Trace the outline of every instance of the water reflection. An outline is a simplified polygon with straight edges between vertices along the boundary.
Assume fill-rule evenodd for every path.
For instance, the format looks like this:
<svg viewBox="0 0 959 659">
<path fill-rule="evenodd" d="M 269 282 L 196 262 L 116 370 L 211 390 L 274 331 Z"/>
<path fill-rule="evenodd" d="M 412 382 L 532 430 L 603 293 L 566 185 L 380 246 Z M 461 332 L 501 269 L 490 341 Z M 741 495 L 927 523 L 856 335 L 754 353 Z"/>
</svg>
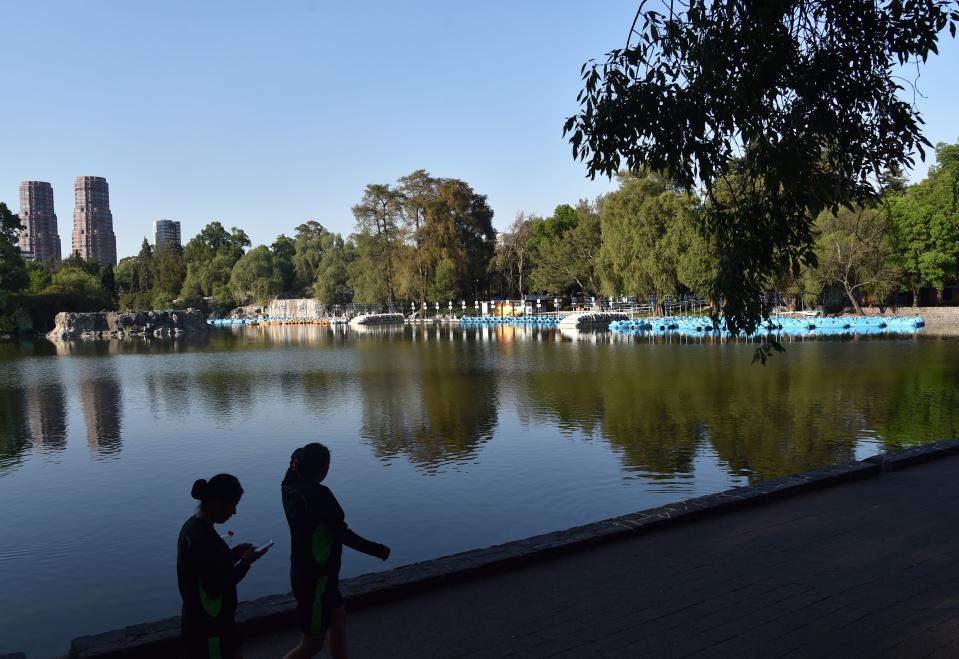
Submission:
<svg viewBox="0 0 959 659">
<path fill-rule="evenodd" d="M 58 342 L 57 346 L 1 347 L 7 375 L 0 380 L 0 469 L 11 471 L 29 449 L 61 451 L 67 442 L 66 406 L 71 393 L 56 374 L 29 378 L 21 369 L 31 355 L 61 354 L 75 357 L 202 353 L 152 361 L 147 372 L 125 369 L 122 357 L 95 360 L 74 382 L 83 413 L 87 442 L 95 458 L 116 455 L 122 447 L 124 390 L 142 384 L 153 419 L 184 418 L 201 412 L 216 424 L 255 414 L 265 405 L 282 407 L 295 425 L 297 416 L 355 415 L 359 435 L 382 462 L 402 457 L 427 472 L 474 458 L 496 432 L 506 403 L 514 407 L 520 424 L 554 428 L 564 435 L 603 440 L 617 453 L 625 475 L 656 479 L 693 475 L 698 455 L 711 454 L 728 474 L 761 480 L 854 458 L 865 440 L 898 447 L 956 435 L 954 412 L 959 401 L 959 366 L 949 339 L 798 341 L 764 368 L 751 363 L 752 343 L 630 336 L 503 325 L 465 329 L 432 324 L 418 327 L 374 327 L 358 331 L 340 326 L 293 326 L 236 328 L 191 341 Z"/>
<path fill-rule="evenodd" d="M 65 388 L 58 378 L 56 381 L 30 384 L 27 389 L 27 403 L 32 441 L 35 447 L 48 451 L 61 451 L 66 448 L 67 438 L 66 403 L 67 398 Z"/>
<path fill-rule="evenodd" d="M 364 343 L 359 346 L 359 382 L 362 405 L 361 435 L 372 447 L 378 457 L 388 460 L 402 455 L 412 463 L 431 472 L 448 463 L 468 460 L 491 438 L 496 427 L 499 404 L 496 371 L 482 365 L 484 347 L 472 341 L 466 341 L 461 333 L 451 336 L 446 327 L 429 327 L 406 334 L 412 339 L 395 344 L 387 354 L 383 343 Z"/>
<path fill-rule="evenodd" d="M 102 459 L 116 457 L 122 447 L 122 390 L 115 371 L 111 364 L 107 363 L 98 368 L 95 375 L 81 377 L 78 384 L 80 400 L 83 412 L 88 446 L 93 457 Z"/>
<path fill-rule="evenodd" d="M 24 388 L 18 385 L 22 377 L 21 369 L 14 364 L 5 366 L 10 370 L 6 373 L 12 378 L 7 381 L 0 382 L 0 476 L 12 471 L 21 462 L 24 452 L 30 447 L 30 436 L 28 419 L 26 413 L 26 398 Z"/>
</svg>

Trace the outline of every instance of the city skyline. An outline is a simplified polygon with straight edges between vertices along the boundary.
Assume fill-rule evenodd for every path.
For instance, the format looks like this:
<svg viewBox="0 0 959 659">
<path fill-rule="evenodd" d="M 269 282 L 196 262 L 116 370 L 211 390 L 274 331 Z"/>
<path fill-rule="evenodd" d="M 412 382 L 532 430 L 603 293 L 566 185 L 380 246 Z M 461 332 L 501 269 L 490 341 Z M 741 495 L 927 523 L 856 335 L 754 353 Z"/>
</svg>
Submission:
<svg viewBox="0 0 959 659">
<path fill-rule="evenodd" d="M 564 119 L 577 111 L 581 64 L 623 44 L 636 8 L 635 0 L 613 0 L 590 12 L 567 0 L 546 4 L 493 2 L 472 8 L 426 0 L 411 9 L 377 1 L 328 8 L 306 2 L 281 12 L 243 1 L 222 7 L 173 0 L 161 6 L 86 4 L 47 0 L 8 7 L 9 24 L 39 25 L 63 47 L 56 50 L 34 49 L 29 30 L 15 31 L 0 45 L 0 55 L 12 61 L 31 51 L 31 66 L 11 69 L 9 85 L 27 95 L 32 102 L 0 106 L 0 121 L 19 128 L 4 139 L 6 157 L 0 164 L 0 199 L 13 208 L 18 184 L 26 178 L 51 182 L 57 206 L 64 209 L 75 172 L 96 172 L 110 180 L 118 256 L 135 255 L 155 218 L 176 217 L 186 242 L 212 220 L 245 229 L 254 244 L 267 244 L 311 218 L 346 237 L 354 228 L 350 207 L 358 202 L 367 183 L 389 183 L 422 167 L 435 176 L 461 178 L 490 199 L 496 229 L 505 229 L 520 210 L 548 216 L 557 205 L 610 192 L 616 182 L 586 180 L 584 164 L 573 160 L 561 130 Z M 959 97 L 953 74 L 959 61 L 959 42 L 945 35 L 938 54 L 921 67 L 903 67 L 905 93 L 914 98 L 926 121 L 924 133 L 932 143 L 959 141 L 953 118 Z M 62 53 L 96 66 L 96 85 L 72 73 Z M 921 180 L 932 160 L 930 153 L 909 176 Z M 369 47 L 356 50 L 355 35 L 362 34 Z M 36 135 L 43 135 L 44 149 L 36 148 Z M 393 32 L 398 28 L 406 35 L 398 43 Z"/>
</svg>

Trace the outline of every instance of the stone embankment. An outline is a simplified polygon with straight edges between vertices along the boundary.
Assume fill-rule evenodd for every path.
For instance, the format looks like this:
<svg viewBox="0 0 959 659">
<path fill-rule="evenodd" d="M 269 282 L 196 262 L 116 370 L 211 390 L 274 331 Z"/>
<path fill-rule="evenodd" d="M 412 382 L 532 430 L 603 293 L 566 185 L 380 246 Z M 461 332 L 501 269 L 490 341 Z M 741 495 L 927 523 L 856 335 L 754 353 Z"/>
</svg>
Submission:
<svg viewBox="0 0 959 659">
<path fill-rule="evenodd" d="M 203 312 L 192 309 L 187 310 L 100 312 L 81 313 L 63 312 L 57 314 L 54 329 L 46 335 L 50 340 L 76 340 L 119 339 L 139 337 L 167 338 L 191 334 L 204 334 L 210 331 Z"/>
</svg>

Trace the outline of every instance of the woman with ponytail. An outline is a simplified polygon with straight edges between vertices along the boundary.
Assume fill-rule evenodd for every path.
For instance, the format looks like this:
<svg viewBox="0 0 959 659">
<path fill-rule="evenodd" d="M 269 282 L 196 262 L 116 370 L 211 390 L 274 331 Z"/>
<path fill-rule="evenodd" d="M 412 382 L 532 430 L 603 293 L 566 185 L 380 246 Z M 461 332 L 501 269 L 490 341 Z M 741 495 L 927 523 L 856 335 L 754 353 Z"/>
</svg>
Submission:
<svg viewBox="0 0 959 659">
<path fill-rule="evenodd" d="M 347 659 L 345 615 L 338 583 L 343 545 L 385 561 L 391 555 L 388 547 L 363 538 L 347 527 L 344 512 L 330 489 L 320 483 L 327 475 L 330 465 L 330 453 L 327 447 L 318 443 L 311 443 L 293 452 L 289 468 L 281 486 L 283 506 L 291 532 L 291 580 L 302 637 L 300 643 L 283 659 L 306 659 L 319 654 L 328 634 L 330 641 L 330 654 L 333 659 Z"/>
<path fill-rule="evenodd" d="M 214 529 L 214 524 L 222 524 L 234 515 L 243 492 L 237 477 L 227 474 L 219 474 L 209 480 L 199 479 L 193 485 L 191 496 L 200 502 L 196 513 L 183 524 L 178 541 L 177 564 L 178 585 L 182 600 L 181 631 L 190 659 L 241 659 L 241 641 L 235 626 L 235 615 L 237 604 L 236 584 L 245 576 L 251 565 L 266 551 L 256 553 L 251 544 L 241 544 L 231 549 Z"/>
</svg>

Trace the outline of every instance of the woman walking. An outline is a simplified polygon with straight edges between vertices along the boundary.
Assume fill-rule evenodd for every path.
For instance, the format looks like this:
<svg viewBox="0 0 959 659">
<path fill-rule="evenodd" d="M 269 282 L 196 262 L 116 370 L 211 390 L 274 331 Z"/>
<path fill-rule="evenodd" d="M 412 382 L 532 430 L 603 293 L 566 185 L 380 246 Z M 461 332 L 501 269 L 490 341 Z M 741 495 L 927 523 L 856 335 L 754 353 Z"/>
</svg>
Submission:
<svg viewBox="0 0 959 659">
<path fill-rule="evenodd" d="M 386 561 L 390 554 L 389 547 L 362 538 L 347 527 L 344 513 L 333 493 L 320 483 L 328 473 L 330 465 L 330 452 L 323 444 L 311 443 L 295 451 L 281 488 L 284 509 L 291 532 L 291 578 L 302 639 L 283 659 L 307 659 L 320 653 L 328 632 L 330 639 L 330 653 L 333 659 L 346 659 L 345 615 L 338 583 L 343 545 Z"/>
<path fill-rule="evenodd" d="M 266 551 L 256 552 L 250 544 L 241 544 L 231 549 L 214 529 L 214 524 L 222 524 L 234 515 L 243 492 L 237 477 L 227 474 L 219 474 L 209 480 L 199 479 L 194 484 L 190 495 L 200 502 L 197 512 L 184 523 L 178 540 L 177 559 L 178 585 L 182 600 L 181 631 L 190 659 L 243 659 L 240 650 L 242 644 L 235 625 L 235 615 L 237 604 L 236 584 L 245 576 L 251 565 Z"/>
</svg>

